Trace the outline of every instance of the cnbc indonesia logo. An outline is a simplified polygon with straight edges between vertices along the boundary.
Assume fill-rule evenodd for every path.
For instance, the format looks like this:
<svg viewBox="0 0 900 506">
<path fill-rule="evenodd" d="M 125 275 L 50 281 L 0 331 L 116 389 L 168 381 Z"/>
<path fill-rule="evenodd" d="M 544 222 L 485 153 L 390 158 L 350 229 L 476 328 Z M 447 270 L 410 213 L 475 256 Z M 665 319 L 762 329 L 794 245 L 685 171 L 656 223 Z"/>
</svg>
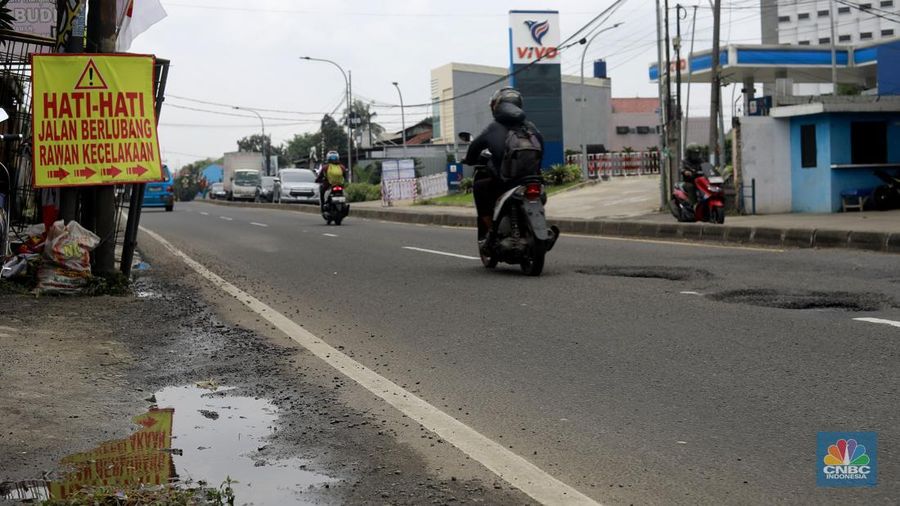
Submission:
<svg viewBox="0 0 900 506">
<path fill-rule="evenodd" d="M 876 444 L 876 438 L 875 433 L 819 433 L 819 465 L 817 482 L 821 486 L 873 486 L 876 482 L 876 467 L 874 451 Z"/>
<path fill-rule="evenodd" d="M 527 20 L 522 23 L 528 28 L 532 40 L 537 46 L 522 46 L 516 47 L 517 54 L 520 59 L 536 60 L 537 59 L 553 59 L 557 57 L 559 50 L 555 47 L 548 47 L 544 46 L 543 40 L 549 33 L 551 29 L 551 25 L 549 20 L 537 21 L 539 20 Z"/>
</svg>

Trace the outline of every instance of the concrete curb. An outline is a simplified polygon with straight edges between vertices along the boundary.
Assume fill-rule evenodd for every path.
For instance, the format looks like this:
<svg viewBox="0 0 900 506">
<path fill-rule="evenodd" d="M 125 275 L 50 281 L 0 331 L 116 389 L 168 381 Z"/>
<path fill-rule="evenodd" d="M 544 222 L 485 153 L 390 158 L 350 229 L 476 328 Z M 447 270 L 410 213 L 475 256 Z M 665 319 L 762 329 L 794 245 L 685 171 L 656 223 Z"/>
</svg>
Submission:
<svg viewBox="0 0 900 506">
<path fill-rule="evenodd" d="M 634 237 L 667 240 L 704 242 L 766 247 L 852 249 L 900 254 L 900 233 L 850 231 L 846 230 L 757 227 L 722 225 L 703 223 L 660 223 L 640 221 L 612 220 L 595 220 L 575 218 L 548 219 L 551 225 L 556 225 L 562 233 L 571 234 L 623 237 Z M 462 227 L 476 227 L 475 215 L 463 215 L 455 213 L 421 213 L 413 210 L 385 208 L 379 209 L 355 207 L 351 206 L 351 217 L 407 223 Z M 214 201 L 201 200 L 196 202 L 225 206 L 269 209 L 319 214 L 318 206 L 309 205 Z"/>
</svg>

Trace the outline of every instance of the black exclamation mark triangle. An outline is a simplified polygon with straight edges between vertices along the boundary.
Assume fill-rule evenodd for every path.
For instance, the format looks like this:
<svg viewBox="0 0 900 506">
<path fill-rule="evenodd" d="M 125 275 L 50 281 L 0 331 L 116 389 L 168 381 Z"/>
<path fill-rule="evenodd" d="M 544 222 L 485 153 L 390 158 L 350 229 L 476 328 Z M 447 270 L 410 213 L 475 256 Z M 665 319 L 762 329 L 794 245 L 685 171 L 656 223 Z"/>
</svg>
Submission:
<svg viewBox="0 0 900 506">
<path fill-rule="evenodd" d="M 108 89 L 108 86 L 96 65 L 93 59 L 89 59 L 74 88 L 77 90 L 103 90 Z"/>
</svg>

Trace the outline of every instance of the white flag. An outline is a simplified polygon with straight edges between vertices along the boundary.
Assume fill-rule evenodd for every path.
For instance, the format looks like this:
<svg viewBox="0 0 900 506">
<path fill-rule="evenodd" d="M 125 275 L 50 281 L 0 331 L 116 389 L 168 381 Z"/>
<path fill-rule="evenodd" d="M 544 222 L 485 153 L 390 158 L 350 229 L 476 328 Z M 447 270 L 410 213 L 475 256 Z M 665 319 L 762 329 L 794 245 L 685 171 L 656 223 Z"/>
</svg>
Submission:
<svg viewBox="0 0 900 506">
<path fill-rule="evenodd" d="M 127 51 L 136 37 L 164 18 L 168 15 L 159 0 L 117 0 L 117 12 L 120 23 L 116 44 L 116 50 L 122 52 Z"/>
</svg>

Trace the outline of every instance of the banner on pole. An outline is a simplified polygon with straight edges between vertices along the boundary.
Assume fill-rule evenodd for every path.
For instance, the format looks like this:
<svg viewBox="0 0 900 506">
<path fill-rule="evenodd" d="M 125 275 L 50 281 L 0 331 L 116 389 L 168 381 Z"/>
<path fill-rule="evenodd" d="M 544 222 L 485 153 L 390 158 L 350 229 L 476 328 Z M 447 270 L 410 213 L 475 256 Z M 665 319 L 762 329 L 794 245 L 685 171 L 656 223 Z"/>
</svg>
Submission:
<svg viewBox="0 0 900 506">
<path fill-rule="evenodd" d="M 33 139 L 35 187 L 39 188 L 150 182 L 163 180 L 155 113 L 153 87 L 154 57 L 149 55 L 34 55 L 32 60 L 33 84 Z"/>
</svg>

